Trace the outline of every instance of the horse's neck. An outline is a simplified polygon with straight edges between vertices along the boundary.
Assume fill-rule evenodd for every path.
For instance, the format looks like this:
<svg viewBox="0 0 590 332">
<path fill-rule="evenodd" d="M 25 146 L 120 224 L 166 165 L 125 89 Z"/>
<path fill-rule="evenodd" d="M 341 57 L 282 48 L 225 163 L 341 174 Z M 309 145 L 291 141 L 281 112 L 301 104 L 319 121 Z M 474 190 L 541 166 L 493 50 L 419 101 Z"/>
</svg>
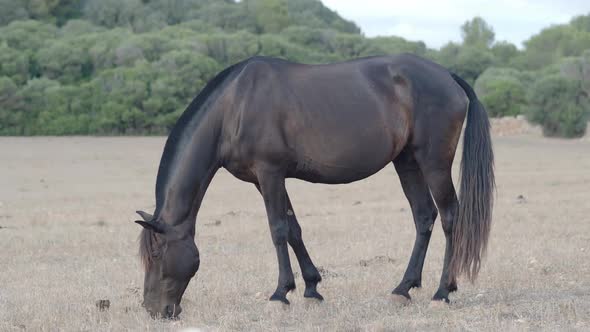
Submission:
<svg viewBox="0 0 590 332">
<path fill-rule="evenodd" d="M 167 142 L 164 154 L 161 163 L 157 181 L 156 196 L 157 203 L 156 214 L 159 219 L 169 224 L 176 225 L 187 222 L 193 225 L 204 194 L 213 176 L 219 167 L 218 158 L 219 121 L 214 114 L 203 114 L 196 124 L 189 124 L 183 131 L 176 140 Z M 191 228 L 194 236 L 194 227 Z"/>
</svg>

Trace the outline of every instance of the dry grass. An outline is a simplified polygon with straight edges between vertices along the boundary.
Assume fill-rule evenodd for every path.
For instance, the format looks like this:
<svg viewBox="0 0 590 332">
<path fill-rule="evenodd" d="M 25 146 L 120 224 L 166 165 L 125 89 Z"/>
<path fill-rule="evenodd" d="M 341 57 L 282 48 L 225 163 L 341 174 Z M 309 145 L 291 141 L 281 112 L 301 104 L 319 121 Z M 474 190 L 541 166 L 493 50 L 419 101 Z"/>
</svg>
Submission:
<svg viewBox="0 0 590 332">
<path fill-rule="evenodd" d="M 0 148 L 0 330 L 73 330 L 179 330 L 190 326 L 207 330 L 340 330 L 344 331 L 431 330 L 590 330 L 590 140 L 564 141 L 525 137 L 499 137 L 495 139 L 498 192 L 489 254 L 477 284 L 460 283 L 459 292 L 452 295 L 453 304 L 448 308 L 431 308 L 428 303 L 437 286 L 442 263 L 443 235 L 438 225 L 430 246 L 424 272 L 423 289 L 413 291 L 414 303 L 402 309 L 390 301 L 389 292 L 400 280 L 408 261 L 414 236 L 413 221 L 392 166 L 370 179 L 346 186 L 313 185 L 291 180 L 287 184 L 304 232 L 305 241 L 316 264 L 324 269 L 325 278 L 319 289 L 327 300 L 319 305 L 303 301 L 303 283 L 299 274 L 296 279 L 300 288 L 288 296 L 293 304 L 286 310 L 265 301 L 276 285 L 276 260 L 261 199 L 253 187 L 221 171 L 213 181 L 198 219 L 197 241 L 202 257 L 201 268 L 184 296 L 182 320 L 171 323 L 151 320 L 140 306 L 143 276 L 137 256 L 138 226 L 133 223 L 136 208 L 153 212 L 155 175 L 164 140 L 160 138 L 1 138 Z M 99 312 L 94 303 L 101 299 L 111 300 L 110 310 Z"/>
</svg>

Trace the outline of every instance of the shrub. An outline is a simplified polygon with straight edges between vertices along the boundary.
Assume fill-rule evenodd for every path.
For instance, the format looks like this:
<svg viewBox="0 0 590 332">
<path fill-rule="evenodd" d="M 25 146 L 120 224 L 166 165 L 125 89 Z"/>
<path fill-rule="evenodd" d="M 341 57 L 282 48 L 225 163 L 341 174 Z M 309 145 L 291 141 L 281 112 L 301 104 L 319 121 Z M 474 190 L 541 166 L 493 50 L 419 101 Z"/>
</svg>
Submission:
<svg viewBox="0 0 590 332">
<path fill-rule="evenodd" d="M 524 81 L 528 81 L 525 74 L 514 69 L 506 68 L 495 68 L 491 67 L 479 76 L 475 83 L 475 90 L 491 117 L 513 116 L 521 114 L 526 104 L 526 93 Z"/>
<path fill-rule="evenodd" d="M 582 93 L 579 80 L 572 80 L 559 75 L 551 75 L 540 79 L 540 80 L 534 84 L 528 96 L 530 106 L 526 115 L 530 121 L 542 125 L 544 136 L 572 138 L 583 136 L 586 130 L 587 123 L 590 104 L 586 95 Z"/>
</svg>

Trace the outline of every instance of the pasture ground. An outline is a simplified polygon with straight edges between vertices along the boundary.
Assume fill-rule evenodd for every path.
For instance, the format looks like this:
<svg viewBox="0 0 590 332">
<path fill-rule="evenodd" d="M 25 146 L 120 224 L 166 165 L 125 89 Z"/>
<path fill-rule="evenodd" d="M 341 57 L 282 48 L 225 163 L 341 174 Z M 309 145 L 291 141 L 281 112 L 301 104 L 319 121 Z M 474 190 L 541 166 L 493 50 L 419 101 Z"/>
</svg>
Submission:
<svg viewBox="0 0 590 332">
<path fill-rule="evenodd" d="M 497 197 L 488 257 L 475 286 L 462 281 L 450 307 L 436 308 L 428 306 L 440 278 L 444 239 L 438 219 L 429 249 L 423 275 L 423 289 L 412 290 L 413 304 L 399 308 L 388 297 L 403 275 L 414 239 L 414 227 L 410 211 L 392 165 L 367 180 L 342 186 L 315 185 L 289 179 L 288 186 L 310 255 L 325 277 L 318 290 L 327 298 L 323 304 L 307 303 L 302 296 L 304 285 L 299 272 L 295 277 L 299 288 L 289 295 L 292 304 L 288 310 L 266 301 L 276 286 L 277 265 L 262 201 L 253 186 L 239 181 L 222 169 L 213 181 L 199 214 L 196 240 L 201 253 L 201 269 L 183 297 L 181 319 L 174 322 L 151 321 L 141 306 L 143 275 L 137 255 L 139 227 L 133 223 L 136 208 L 153 212 L 155 176 L 165 138 L 0 138 L 0 331 L 40 330 L 53 331 L 181 330 L 192 326 L 206 331 L 227 330 L 261 331 L 286 330 L 298 331 L 481 330 L 590 330 L 590 140 L 559 140 L 525 136 L 495 137 Z M 99 313 L 95 301 L 110 299 L 110 309 Z M 291 254 L 294 271 L 298 271 L 295 255 Z"/>
</svg>

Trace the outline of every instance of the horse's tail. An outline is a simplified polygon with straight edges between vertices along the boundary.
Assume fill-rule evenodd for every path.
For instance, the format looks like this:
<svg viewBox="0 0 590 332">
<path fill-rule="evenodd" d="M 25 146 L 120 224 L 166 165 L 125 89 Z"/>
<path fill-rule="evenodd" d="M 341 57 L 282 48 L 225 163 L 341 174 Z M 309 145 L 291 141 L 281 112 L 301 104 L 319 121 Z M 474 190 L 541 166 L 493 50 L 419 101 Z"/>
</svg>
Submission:
<svg viewBox="0 0 590 332">
<path fill-rule="evenodd" d="M 469 99 L 469 105 L 464 135 L 460 182 L 459 205 L 458 217 L 453 227 L 452 240 L 452 252 L 449 270 L 449 281 L 453 281 L 460 275 L 465 274 L 472 283 L 475 279 L 480 269 L 482 257 L 485 253 L 489 235 L 492 216 L 493 194 L 495 185 L 494 172 L 494 159 L 490 131 L 490 125 L 486 110 L 477 97 L 471 86 L 457 75 L 451 74 L 453 78 L 462 88 Z"/>
</svg>

